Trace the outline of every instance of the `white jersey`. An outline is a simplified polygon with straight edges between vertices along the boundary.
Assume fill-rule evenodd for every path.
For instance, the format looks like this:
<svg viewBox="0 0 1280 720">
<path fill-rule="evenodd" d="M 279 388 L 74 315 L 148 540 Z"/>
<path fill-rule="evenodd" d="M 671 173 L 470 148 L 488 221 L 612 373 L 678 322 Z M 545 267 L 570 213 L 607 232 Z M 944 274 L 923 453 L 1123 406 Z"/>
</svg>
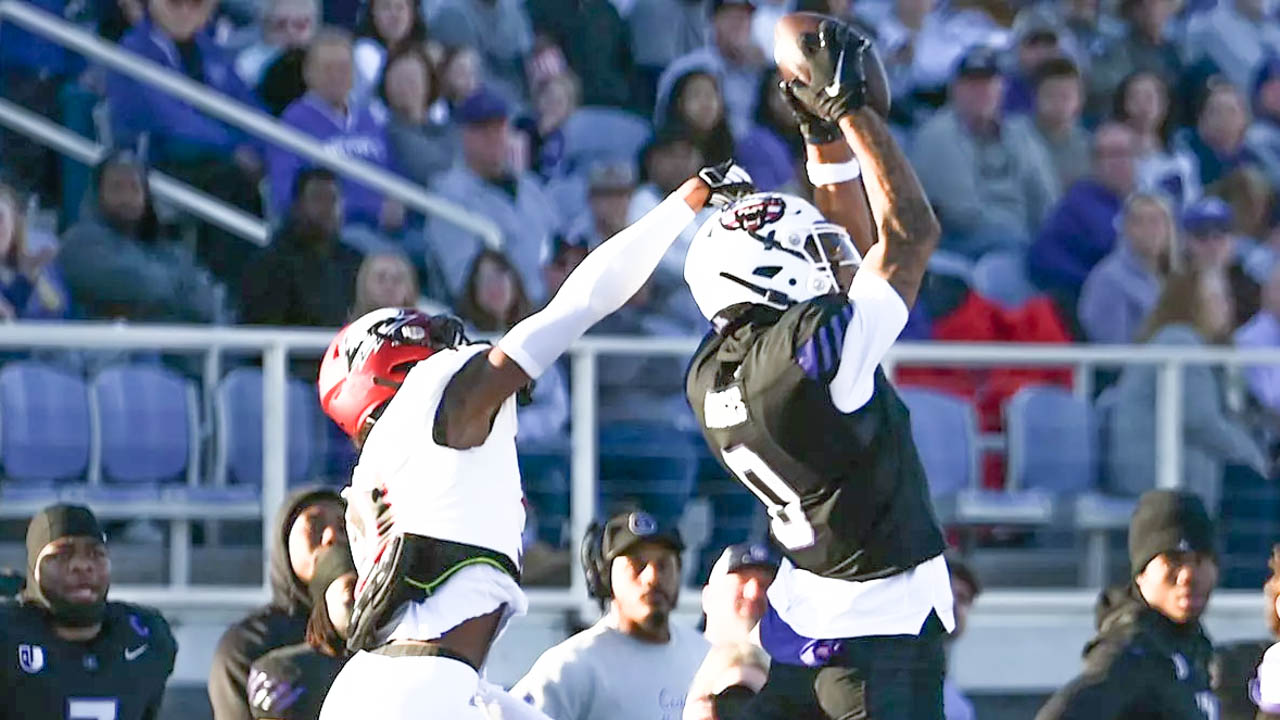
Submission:
<svg viewBox="0 0 1280 720">
<path fill-rule="evenodd" d="M 348 531 L 353 556 L 361 581 L 370 573 L 381 540 L 406 533 L 476 546 L 506 554 L 519 568 L 525 517 L 515 441 L 517 425 L 515 395 L 503 403 L 482 446 L 461 451 L 436 444 L 433 429 L 442 396 L 451 379 L 472 357 L 490 348 L 484 343 L 439 351 L 415 365 L 367 437 L 349 489 L 344 493 L 348 500 Z M 427 640 L 438 636 L 461 622 L 507 604 L 507 616 L 523 613 L 527 603 L 512 578 L 491 566 L 479 565 L 463 568 L 425 600 L 403 612 L 394 636 Z M 379 538 L 373 503 L 368 500 L 375 489 L 380 490 L 390 510 Z M 418 628 L 404 628 L 405 619 Z"/>
</svg>

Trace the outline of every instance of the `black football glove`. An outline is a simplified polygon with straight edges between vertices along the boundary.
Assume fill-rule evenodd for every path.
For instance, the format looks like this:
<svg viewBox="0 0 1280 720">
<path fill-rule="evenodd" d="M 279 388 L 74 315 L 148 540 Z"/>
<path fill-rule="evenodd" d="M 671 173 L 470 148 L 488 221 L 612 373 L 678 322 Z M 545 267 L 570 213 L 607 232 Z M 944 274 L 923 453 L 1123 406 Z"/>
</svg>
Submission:
<svg viewBox="0 0 1280 720">
<path fill-rule="evenodd" d="M 779 82 L 779 89 L 792 112 L 794 119 L 805 142 L 812 145 L 822 145 L 837 141 L 842 138 L 841 129 L 834 123 L 821 119 L 808 110 L 806 106 L 797 99 L 788 84 L 784 82 Z"/>
<path fill-rule="evenodd" d="M 716 165 L 705 167 L 698 172 L 698 177 L 709 186 L 711 192 L 708 203 L 718 208 L 726 207 L 739 199 L 756 191 L 751 176 L 731 159 Z"/>
<path fill-rule="evenodd" d="M 844 24 L 825 19 L 819 26 L 817 34 L 806 34 L 799 44 L 810 70 L 810 79 L 808 83 L 793 79 L 788 85 L 795 98 L 813 115 L 823 120 L 834 122 L 864 106 L 866 99 L 866 80 L 864 70 L 863 54 L 870 46 L 870 41 Z"/>
</svg>

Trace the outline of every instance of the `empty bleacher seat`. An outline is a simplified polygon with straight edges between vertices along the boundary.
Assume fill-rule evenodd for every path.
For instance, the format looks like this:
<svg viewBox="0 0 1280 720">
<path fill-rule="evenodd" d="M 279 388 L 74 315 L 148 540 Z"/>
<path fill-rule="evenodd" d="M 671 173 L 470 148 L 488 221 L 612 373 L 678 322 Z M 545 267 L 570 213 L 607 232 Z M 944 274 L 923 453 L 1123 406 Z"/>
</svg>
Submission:
<svg viewBox="0 0 1280 720">
<path fill-rule="evenodd" d="M 102 474 L 104 482 L 149 483 L 188 478 L 187 473 L 194 470 L 198 456 L 198 410 L 196 390 L 191 382 L 172 371 L 160 366 L 132 365 L 109 368 L 99 373 L 90 386 L 92 406 L 96 412 L 100 431 Z"/>
<path fill-rule="evenodd" d="M 912 433 L 939 513 L 946 522 L 955 518 L 955 502 L 960 494 L 976 485 L 978 459 L 976 446 L 977 424 L 973 407 L 966 401 L 945 393 L 919 388 L 901 388 L 898 392 L 910 411 Z"/>
<path fill-rule="evenodd" d="M 89 467 L 93 434 L 87 389 L 82 379 L 36 362 L 16 360 L 0 368 L 0 458 L 6 478 L 12 481 L 44 482 L 84 478 Z"/>
<path fill-rule="evenodd" d="M 217 477 L 227 482 L 243 484 L 259 484 L 262 478 L 263 380 L 261 371 L 256 368 L 238 368 L 227 374 L 219 384 L 217 395 L 218 448 Z M 286 475 L 290 485 L 310 480 L 313 461 L 321 451 L 323 434 L 318 419 L 318 400 L 313 385 L 291 378 L 286 389 L 287 415 L 286 425 L 287 447 Z"/>
<path fill-rule="evenodd" d="M 1001 251 L 988 253 L 978 260 L 973 269 L 973 287 L 980 295 L 1007 307 L 1017 307 L 1027 302 L 1038 292 L 1027 276 L 1024 257 L 1021 253 Z"/>
<path fill-rule="evenodd" d="M 1019 390 L 1005 405 L 1005 414 L 1008 442 L 1008 487 L 1014 489 L 1042 489 L 1056 493 L 1077 493 L 1094 489 L 1096 474 L 1096 446 L 1097 434 L 1090 405 L 1087 401 L 1062 388 L 1053 386 L 1027 386 Z"/>
</svg>

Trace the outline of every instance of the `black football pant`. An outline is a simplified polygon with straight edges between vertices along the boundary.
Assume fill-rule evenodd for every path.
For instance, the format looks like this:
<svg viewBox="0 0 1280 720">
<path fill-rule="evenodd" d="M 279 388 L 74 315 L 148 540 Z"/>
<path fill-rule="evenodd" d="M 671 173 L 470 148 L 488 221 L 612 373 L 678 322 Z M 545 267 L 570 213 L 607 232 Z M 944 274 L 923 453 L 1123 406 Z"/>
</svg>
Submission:
<svg viewBox="0 0 1280 720">
<path fill-rule="evenodd" d="M 919 636 L 879 636 L 844 640 L 840 654 L 825 667 L 813 668 L 775 663 L 771 666 L 768 681 L 759 694 L 731 720 L 943 720 L 944 628 L 936 615 L 931 615 Z"/>
</svg>

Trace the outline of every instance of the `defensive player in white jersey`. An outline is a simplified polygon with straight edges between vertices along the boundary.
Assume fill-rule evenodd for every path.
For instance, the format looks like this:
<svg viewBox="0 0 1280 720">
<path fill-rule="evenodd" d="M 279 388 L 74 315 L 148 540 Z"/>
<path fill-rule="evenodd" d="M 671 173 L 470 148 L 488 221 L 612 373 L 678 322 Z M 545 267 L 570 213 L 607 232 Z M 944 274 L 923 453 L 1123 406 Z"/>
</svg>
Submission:
<svg viewBox="0 0 1280 720">
<path fill-rule="evenodd" d="M 352 720 L 375 710 L 377 718 L 484 718 L 473 702 L 488 649 L 508 619 L 525 612 L 527 603 L 519 585 L 524 514 L 516 451 L 516 397 L 592 325 L 621 306 L 640 290 L 681 231 L 707 202 L 721 207 L 752 191 L 748 174 L 727 163 L 700 171 L 636 223 L 600 245 L 576 269 L 545 308 L 515 326 L 495 345 L 467 342 L 456 319 L 396 308 L 373 311 L 342 330 L 327 350 L 320 369 L 319 388 L 323 409 L 361 448 L 360 459 L 346 490 L 348 533 L 359 576 L 349 644 L 358 651 L 334 682 L 321 713 L 322 720 Z"/>
</svg>

